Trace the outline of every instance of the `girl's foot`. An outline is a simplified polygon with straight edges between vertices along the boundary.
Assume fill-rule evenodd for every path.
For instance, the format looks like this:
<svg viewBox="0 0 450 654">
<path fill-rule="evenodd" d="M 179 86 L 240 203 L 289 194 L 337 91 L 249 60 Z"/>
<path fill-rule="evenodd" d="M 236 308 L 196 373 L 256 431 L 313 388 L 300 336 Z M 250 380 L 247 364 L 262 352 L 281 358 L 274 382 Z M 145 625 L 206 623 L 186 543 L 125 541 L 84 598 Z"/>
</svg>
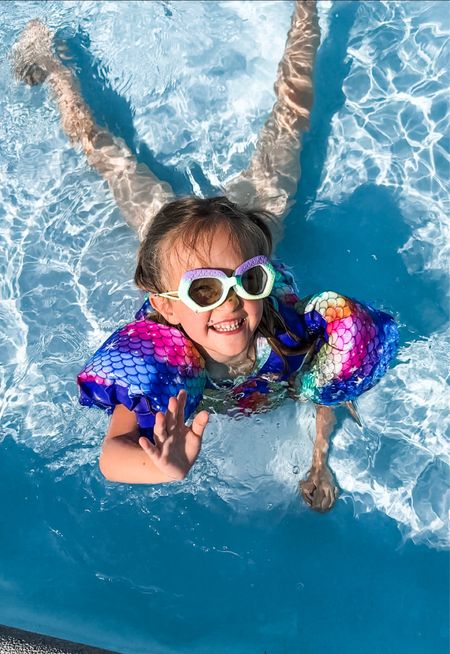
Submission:
<svg viewBox="0 0 450 654">
<path fill-rule="evenodd" d="M 30 85 L 37 85 L 43 83 L 55 65 L 55 58 L 52 51 L 52 44 L 53 34 L 40 20 L 34 19 L 27 24 L 20 36 L 12 48 L 12 63 L 15 76 L 20 80 Z"/>
</svg>

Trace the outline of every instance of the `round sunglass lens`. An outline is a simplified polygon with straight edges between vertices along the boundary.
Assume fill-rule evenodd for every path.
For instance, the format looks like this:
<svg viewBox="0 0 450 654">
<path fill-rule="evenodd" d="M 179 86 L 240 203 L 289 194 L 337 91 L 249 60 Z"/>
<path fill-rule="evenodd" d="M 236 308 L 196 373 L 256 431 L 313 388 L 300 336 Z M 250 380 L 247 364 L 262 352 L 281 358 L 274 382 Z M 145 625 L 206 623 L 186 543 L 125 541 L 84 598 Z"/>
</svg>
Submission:
<svg viewBox="0 0 450 654">
<path fill-rule="evenodd" d="M 268 279 L 267 273 L 262 266 L 258 265 L 251 268 L 244 273 L 242 275 L 241 279 L 243 288 L 248 294 L 255 295 L 259 295 L 263 292 L 266 287 Z"/>
<path fill-rule="evenodd" d="M 191 299 L 200 306 L 204 307 L 212 305 L 220 299 L 222 292 L 222 284 L 218 279 L 212 278 L 202 278 L 193 280 L 189 288 L 188 294 Z"/>
</svg>

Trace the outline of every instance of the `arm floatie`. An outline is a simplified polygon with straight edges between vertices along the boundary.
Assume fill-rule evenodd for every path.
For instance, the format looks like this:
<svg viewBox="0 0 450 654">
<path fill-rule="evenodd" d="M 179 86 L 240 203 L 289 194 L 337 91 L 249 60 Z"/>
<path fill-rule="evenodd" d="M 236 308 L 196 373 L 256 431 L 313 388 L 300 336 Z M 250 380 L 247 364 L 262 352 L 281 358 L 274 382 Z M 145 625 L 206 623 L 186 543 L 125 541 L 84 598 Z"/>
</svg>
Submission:
<svg viewBox="0 0 450 654">
<path fill-rule="evenodd" d="M 192 343 L 176 328 L 159 324 L 147 319 L 140 319 L 116 330 L 88 361 L 77 377 L 80 404 L 87 406 L 96 406 L 111 412 L 117 404 L 122 404 L 130 410 L 135 412 L 139 426 L 143 429 L 152 429 L 156 412 L 167 410 L 169 398 L 176 395 L 182 389 L 187 390 L 186 419 L 194 412 L 202 397 L 205 384 L 204 362 Z"/>
<path fill-rule="evenodd" d="M 324 292 L 313 296 L 306 301 L 299 300 L 299 293 L 294 277 L 288 268 L 280 262 L 273 262 L 276 270 L 276 278 L 271 298 L 275 307 L 279 312 L 282 307 L 294 308 L 303 319 L 310 337 L 317 339 L 315 350 L 309 361 L 304 363 L 296 381 L 297 390 L 300 396 L 320 404 L 331 405 L 353 400 L 376 384 L 385 373 L 396 354 L 398 346 L 398 327 L 391 316 L 370 306 L 345 297 L 334 292 Z"/>
<path fill-rule="evenodd" d="M 370 306 L 345 297 L 333 292 L 323 292 L 309 299 L 303 309 L 309 334 L 317 336 L 316 352 L 297 379 L 297 389 L 301 396 L 320 404 L 331 405 L 353 400 L 377 383 L 384 374 L 395 356 L 398 346 L 398 329 L 393 317 Z"/>
</svg>

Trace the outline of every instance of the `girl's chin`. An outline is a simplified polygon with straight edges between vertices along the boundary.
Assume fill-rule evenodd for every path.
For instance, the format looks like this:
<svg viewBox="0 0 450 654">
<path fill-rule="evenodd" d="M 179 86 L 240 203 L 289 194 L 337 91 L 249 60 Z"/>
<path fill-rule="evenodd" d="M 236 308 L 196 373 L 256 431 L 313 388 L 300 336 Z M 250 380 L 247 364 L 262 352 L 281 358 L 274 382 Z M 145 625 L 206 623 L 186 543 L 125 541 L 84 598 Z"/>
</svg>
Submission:
<svg viewBox="0 0 450 654">
<path fill-rule="evenodd" d="M 226 337 L 218 334 L 219 338 L 214 338 L 213 342 L 210 341 L 203 349 L 207 352 L 208 355 L 219 363 L 227 363 L 232 358 L 240 357 L 240 355 L 247 356 L 250 344 L 249 339 L 241 337 L 240 338 L 232 337 L 228 333 Z"/>
</svg>

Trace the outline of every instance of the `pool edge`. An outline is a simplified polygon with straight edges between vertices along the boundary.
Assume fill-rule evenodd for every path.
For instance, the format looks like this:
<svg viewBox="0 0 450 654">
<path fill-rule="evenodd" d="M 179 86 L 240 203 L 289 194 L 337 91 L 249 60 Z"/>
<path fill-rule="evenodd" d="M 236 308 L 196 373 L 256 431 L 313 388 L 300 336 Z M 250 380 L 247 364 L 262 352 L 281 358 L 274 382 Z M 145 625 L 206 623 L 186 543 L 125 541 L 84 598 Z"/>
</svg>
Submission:
<svg viewBox="0 0 450 654">
<path fill-rule="evenodd" d="M 3 654 L 120 654 L 119 652 L 95 647 L 84 644 L 32 632 L 0 624 L 0 653 Z"/>
</svg>

